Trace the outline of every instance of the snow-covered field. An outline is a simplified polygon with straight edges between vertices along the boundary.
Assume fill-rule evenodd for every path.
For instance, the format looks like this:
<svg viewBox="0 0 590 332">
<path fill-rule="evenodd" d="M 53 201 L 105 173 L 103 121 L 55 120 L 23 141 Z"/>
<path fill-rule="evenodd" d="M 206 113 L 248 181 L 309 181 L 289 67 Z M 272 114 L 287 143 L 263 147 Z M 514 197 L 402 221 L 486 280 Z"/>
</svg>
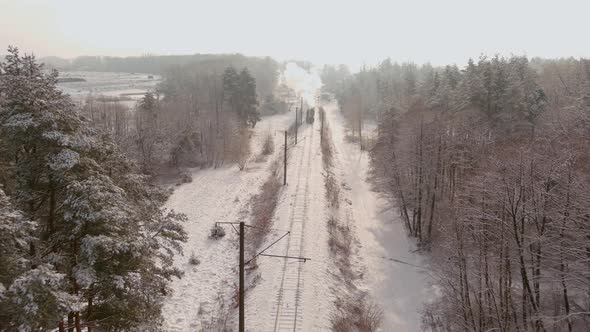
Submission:
<svg viewBox="0 0 590 332">
<path fill-rule="evenodd" d="M 79 101 L 83 100 L 90 95 L 98 96 L 99 95 L 113 97 L 125 97 L 131 100 L 124 102 L 131 105 L 146 92 L 155 90 L 156 85 L 161 81 L 161 77 L 153 74 L 151 79 L 148 74 L 141 74 L 114 72 L 96 72 L 74 71 L 61 71 L 59 78 L 82 78 L 86 82 L 67 82 L 59 83 L 58 86 L 62 91 L 71 95 L 74 101 Z"/>
<path fill-rule="evenodd" d="M 179 280 L 175 280 L 171 285 L 173 292 L 165 303 L 163 314 L 166 320 L 164 326 L 165 331 L 198 331 L 202 329 L 202 322 L 206 322 L 219 315 L 227 315 L 218 311 L 219 299 L 229 304 L 231 295 L 238 280 L 237 269 L 238 262 L 237 235 L 230 227 L 226 227 L 227 235 L 220 240 L 212 240 L 207 237 L 214 222 L 230 222 L 249 221 L 249 210 L 248 203 L 251 197 L 256 194 L 268 175 L 268 168 L 272 158 L 260 163 L 250 162 L 245 171 L 240 171 L 236 165 L 215 169 L 193 170 L 193 182 L 178 187 L 168 202 L 167 207 L 186 214 L 188 218 L 185 228 L 188 233 L 188 241 L 184 247 L 184 257 L 177 256 L 175 264 L 185 272 L 185 276 Z M 253 154 L 259 154 L 263 137 L 269 133 L 273 134 L 277 152 L 282 146 L 283 131 L 293 122 L 293 112 L 264 118 L 256 126 L 252 144 Z M 196 266 L 187 263 L 192 252 L 200 260 L 200 264 Z"/>
</svg>

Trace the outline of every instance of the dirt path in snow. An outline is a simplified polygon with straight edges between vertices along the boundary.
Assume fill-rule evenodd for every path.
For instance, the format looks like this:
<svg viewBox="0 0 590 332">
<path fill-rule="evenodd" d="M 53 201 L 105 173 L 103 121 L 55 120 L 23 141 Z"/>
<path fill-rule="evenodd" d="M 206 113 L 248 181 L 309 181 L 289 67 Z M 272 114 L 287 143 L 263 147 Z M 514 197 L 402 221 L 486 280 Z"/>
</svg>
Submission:
<svg viewBox="0 0 590 332">
<path fill-rule="evenodd" d="M 369 292 L 384 312 L 383 331 L 420 331 L 420 311 L 423 303 L 432 297 L 433 291 L 428 284 L 428 275 L 421 269 L 389 260 L 391 258 L 419 266 L 425 265 L 423 257 L 413 252 L 415 248 L 412 242 L 407 236 L 397 212 L 389 203 L 372 190 L 367 180 L 369 165 L 368 151 L 360 151 L 359 145 L 351 143 L 346 140 L 345 122 L 336 104 L 324 105 L 329 123 L 336 152 L 335 157 L 335 169 L 342 183 L 342 188 L 348 192 L 344 194 L 350 201 L 350 207 L 360 248 L 357 259 L 361 270 L 365 270 L 363 280 L 359 286 Z"/>
</svg>

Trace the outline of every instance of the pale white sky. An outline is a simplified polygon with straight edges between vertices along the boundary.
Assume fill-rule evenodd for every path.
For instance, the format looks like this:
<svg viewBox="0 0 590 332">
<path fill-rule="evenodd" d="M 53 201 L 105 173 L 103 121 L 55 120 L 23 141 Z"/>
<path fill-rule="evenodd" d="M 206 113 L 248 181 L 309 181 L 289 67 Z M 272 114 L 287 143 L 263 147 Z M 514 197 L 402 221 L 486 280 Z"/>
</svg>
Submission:
<svg viewBox="0 0 590 332">
<path fill-rule="evenodd" d="M 248 55 L 267 55 L 280 59 L 305 59 L 317 63 L 345 63 L 357 67 L 364 63 L 373 64 L 387 57 L 400 61 L 429 62 L 437 65 L 451 63 L 464 64 L 469 57 L 477 57 L 481 54 L 525 54 L 529 56 L 555 57 L 576 56 L 590 57 L 590 1 L 585 0 L 498 0 L 492 1 L 464 0 L 362 1 L 340 0 L 218 0 L 202 1 L 160 0 L 0 0 L 0 54 L 11 44 L 40 56 L 51 55 L 70 57 L 81 55 L 138 55 L 143 54 L 242 53 Z"/>
</svg>

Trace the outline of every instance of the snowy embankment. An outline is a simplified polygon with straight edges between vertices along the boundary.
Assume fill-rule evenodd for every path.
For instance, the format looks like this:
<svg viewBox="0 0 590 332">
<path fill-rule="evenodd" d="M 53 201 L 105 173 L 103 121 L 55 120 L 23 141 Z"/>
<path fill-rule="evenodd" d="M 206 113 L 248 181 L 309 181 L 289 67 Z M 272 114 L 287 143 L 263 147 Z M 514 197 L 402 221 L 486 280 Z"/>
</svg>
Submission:
<svg viewBox="0 0 590 332">
<path fill-rule="evenodd" d="M 415 246 L 408 237 L 396 209 L 376 192 L 372 191 L 367 179 L 369 166 L 369 159 L 367 151 L 361 151 L 358 144 L 351 143 L 346 139 L 345 122 L 336 104 L 324 105 L 331 131 L 336 152 L 335 157 L 334 172 L 342 182 L 340 187 L 346 191 L 342 194 L 348 200 L 350 212 L 354 221 L 356 236 L 360 248 L 357 254 L 356 264 L 358 269 L 364 270 L 363 280 L 357 285 L 370 293 L 375 301 L 383 310 L 382 331 L 420 331 L 420 318 L 422 305 L 434 296 L 434 290 L 429 284 L 429 277 L 426 269 L 420 267 L 427 265 L 424 258 L 415 252 Z"/>
<path fill-rule="evenodd" d="M 273 156 L 268 158 L 263 162 L 254 162 L 255 158 L 260 152 L 264 136 L 274 134 L 275 152 L 282 148 L 282 133 L 293 121 L 293 113 L 280 115 L 266 117 L 255 127 L 252 139 L 252 159 L 244 171 L 240 171 L 236 165 L 215 169 L 193 170 L 193 182 L 178 186 L 170 198 L 167 207 L 186 214 L 188 218 L 185 227 L 188 234 L 188 240 L 184 247 L 184 256 L 175 257 L 175 264 L 185 272 L 184 278 L 171 282 L 172 293 L 168 296 L 163 309 L 164 331 L 200 331 L 206 323 L 219 318 L 227 319 L 227 311 L 237 279 L 238 253 L 237 249 L 238 237 L 231 228 L 226 228 L 227 234 L 224 238 L 217 240 L 208 239 L 209 231 L 215 222 L 249 222 L 249 199 L 258 193 L 260 187 L 268 175 L 268 169 Z M 192 253 L 201 262 L 197 265 L 190 264 L 189 259 Z M 219 307 L 225 302 L 226 309 Z"/>
</svg>

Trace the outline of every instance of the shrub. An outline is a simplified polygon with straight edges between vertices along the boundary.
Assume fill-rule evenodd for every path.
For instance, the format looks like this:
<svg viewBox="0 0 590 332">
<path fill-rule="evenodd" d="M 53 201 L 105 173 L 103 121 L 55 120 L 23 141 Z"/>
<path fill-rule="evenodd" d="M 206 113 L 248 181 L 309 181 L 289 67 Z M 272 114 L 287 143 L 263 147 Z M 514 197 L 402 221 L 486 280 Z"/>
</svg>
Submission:
<svg viewBox="0 0 590 332">
<path fill-rule="evenodd" d="M 274 153 L 274 148 L 275 148 L 272 134 L 268 133 L 270 134 L 267 134 L 264 140 L 262 148 L 262 154 L 265 155 L 270 155 Z"/>
<path fill-rule="evenodd" d="M 183 172 L 181 175 L 181 182 L 184 183 L 191 183 L 193 181 L 192 176 L 192 174 L 188 172 Z"/>
<path fill-rule="evenodd" d="M 188 262 L 190 262 L 188 263 L 195 266 L 200 264 L 200 260 L 195 256 L 194 252 L 192 252 Z"/>
<path fill-rule="evenodd" d="M 219 239 L 225 236 L 226 234 L 224 229 L 220 226 L 216 224 L 211 228 L 209 238 L 214 239 Z"/>
<path fill-rule="evenodd" d="M 359 296 L 350 296 L 346 298 L 339 298 L 337 302 L 337 312 L 332 314 L 331 321 L 332 331 L 349 332 L 354 332 L 358 331 L 369 332 L 377 331 L 382 324 L 383 316 L 383 310 L 376 304 L 367 300 L 365 295 Z"/>
</svg>

